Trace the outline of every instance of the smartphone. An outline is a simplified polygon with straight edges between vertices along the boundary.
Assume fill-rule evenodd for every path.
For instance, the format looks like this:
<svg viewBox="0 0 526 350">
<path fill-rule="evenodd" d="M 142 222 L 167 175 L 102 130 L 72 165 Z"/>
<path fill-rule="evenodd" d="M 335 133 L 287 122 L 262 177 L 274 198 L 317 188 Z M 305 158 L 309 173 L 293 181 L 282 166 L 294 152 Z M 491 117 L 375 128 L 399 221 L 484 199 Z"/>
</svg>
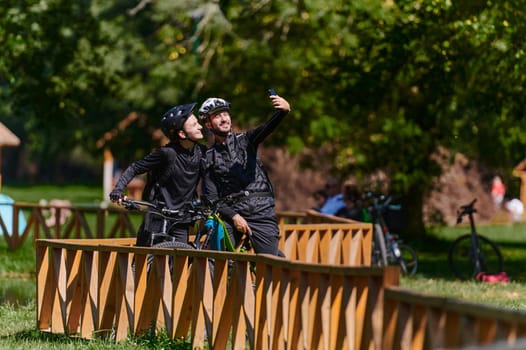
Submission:
<svg viewBox="0 0 526 350">
<path fill-rule="evenodd" d="M 277 95 L 276 91 L 272 88 L 268 89 L 268 92 L 270 96 L 272 96 Z"/>
</svg>

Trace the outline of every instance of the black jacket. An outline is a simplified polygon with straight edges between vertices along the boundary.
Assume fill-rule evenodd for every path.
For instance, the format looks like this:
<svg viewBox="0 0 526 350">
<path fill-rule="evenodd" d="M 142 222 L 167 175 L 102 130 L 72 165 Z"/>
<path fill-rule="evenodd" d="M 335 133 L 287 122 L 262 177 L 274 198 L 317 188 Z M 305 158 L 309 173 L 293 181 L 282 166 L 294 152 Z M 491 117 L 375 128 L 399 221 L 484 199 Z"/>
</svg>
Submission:
<svg viewBox="0 0 526 350">
<path fill-rule="evenodd" d="M 207 150 L 206 155 L 205 187 L 208 198 L 215 199 L 220 198 L 243 191 L 262 194 L 261 196 L 256 196 L 245 199 L 220 211 L 222 215 L 231 218 L 237 213 L 243 216 L 253 215 L 266 208 L 274 206 L 273 188 L 262 163 L 257 154 L 259 144 L 269 135 L 273 132 L 288 112 L 278 109 L 267 122 L 255 128 L 239 134 L 231 134 L 227 136 L 224 144 L 216 143 Z"/>
<path fill-rule="evenodd" d="M 124 190 L 129 182 L 136 176 L 140 174 L 149 173 L 149 178 L 143 194 L 143 199 L 154 202 L 164 202 L 168 208 L 177 209 L 181 207 L 185 204 L 197 198 L 197 193 L 196 189 L 203 172 L 202 166 L 203 164 L 202 159 L 206 149 L 203 145 L 197 144 L 189 151 L 177 143 L 170 142 L 170 143 L 153 151 L 142 159 L 131 164 L 123 173 L 115 186 L 115 189 Z"/>
</svg>

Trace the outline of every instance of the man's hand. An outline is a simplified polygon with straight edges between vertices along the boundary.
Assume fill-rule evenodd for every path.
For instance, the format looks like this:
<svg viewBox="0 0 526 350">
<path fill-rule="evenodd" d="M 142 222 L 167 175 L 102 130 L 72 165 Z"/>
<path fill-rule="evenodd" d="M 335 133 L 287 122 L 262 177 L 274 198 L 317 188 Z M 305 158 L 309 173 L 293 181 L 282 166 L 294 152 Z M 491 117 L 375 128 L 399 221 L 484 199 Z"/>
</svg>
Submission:
<svg viewBox="0 0 526 350">
<path fill-rule="evenodd" d="M 270 97 L 272 101 L 273 107 L 277 109 L 281 109 L 286 111 L 288 112 L 291 110 L 290 107 L 289 103 L 283 98 L 277 95 L 272 95 Z"/>
<path fill-rule="evenodd" d="M 127 198 L 121 190 L 119 190 L 115 189 L 111 191 L 109 195 L 110 199 L 113 203 L 117 203 L 118 205 L 122 205 L 123 200 L 124 200 Z"/>
<path fill-rule="evenodd" d="M 233 223 L 236 230 L 240 232 L 248 235 L 251 236 L 252 234 L 250 227 L 245 219 L 239 214 L 235 214 L 232 218 Z"/>
</svg>

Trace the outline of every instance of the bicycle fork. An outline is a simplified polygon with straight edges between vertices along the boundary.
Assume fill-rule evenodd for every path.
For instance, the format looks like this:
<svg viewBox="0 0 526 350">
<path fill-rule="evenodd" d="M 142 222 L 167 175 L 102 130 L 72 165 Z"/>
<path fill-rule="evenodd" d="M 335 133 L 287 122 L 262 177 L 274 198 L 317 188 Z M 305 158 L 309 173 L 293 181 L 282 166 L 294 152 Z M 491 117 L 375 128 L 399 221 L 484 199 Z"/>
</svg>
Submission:
<svg viewBox="0 0 526 350">
<path fill-rule="evenodd" d="M 483 272 L 482 270 L 482 266 L 484 262 L 482 261 L 484 258 L 480 250 L 480 242 L 478 237 L 476 233 L 472 232 L 471 235 L 472 244 L 471 249 L 471 258 L 475 271 L 474 276 L 476 276 L 479 272 Z"/>
<path fill-rule="evenodd" d="M 384 234 L 382 226 L 378 223 L 375 223 L 374 225 L 375 241 L 374 239 L 375 246 L 373 250 L 374 254 L 375 254 L 376 258 L 379 258 L 379 266 L 387 266 L 388 263 L 387 258 L 387 254 L 386 243 Z"/>
<path fill-rule="evenodd" d="M 408 271 L 405 260 L 403 259 L 401 251 L 397 240 L 396 237 L 388 233 L 388 235 L 387 239 L 389 242 L 388 244 L 389 248 L 393 255 L 396 261 L 400 266 L 403 273 L 407 275 Z"/>
<path fill-rule="evenodd" d="M 472 263 L 475 270 L 474 277 L 480 272 L 482 272 L 483 264 L 485 265 L 484 258 L 481 252 L 480 243 L 479 238 L 475 229 L 475 224 L 474 219 L 472 214 L 469 214 L 469 218 L 471 229 L 471 244 L 470 251 Z"/>
<path fill-rule="evenodd" d="M 390 234 L 388 231 L 384 232 L 381 224 L 375 224 L 375 243 L 378 244 L 378 248 L 375 247 L 375 253 L 379 259 L 381 266 L 387 266 L 389 259 L 393 260 L 401 267 L 402 273 L 407 274 L 408 271 L 405 260 L 404 260 L 395 235 Z"/>
</svg>

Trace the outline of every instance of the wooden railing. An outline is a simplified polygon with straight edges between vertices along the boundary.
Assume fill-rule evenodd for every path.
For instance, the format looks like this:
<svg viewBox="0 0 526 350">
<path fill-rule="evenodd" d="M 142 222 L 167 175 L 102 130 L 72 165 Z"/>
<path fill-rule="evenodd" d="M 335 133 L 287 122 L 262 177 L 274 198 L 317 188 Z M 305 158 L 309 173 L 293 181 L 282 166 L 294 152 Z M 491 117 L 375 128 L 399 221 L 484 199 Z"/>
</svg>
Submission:
<svg viewBox="0 0 526 350">
<path fill-rule="evenodd" d="M 335 265 L 364 266 L 371 266 L 372 238 L 372 228 L 371 224 L 363 223 L 345 224 L 339 223 L 318 223 L 316 224 L 285 224 L 280 226 L 280 250 L 285 253 L 286 257 L 292 260 Z"/>
<path fill-rule="evenodd" d="M 526 312 L 488 306 L 450 298 L 425 295 L 409 291 L 398 287 L 391 286 L 384 291 L 384 316 L 382 349 L 455 349 L 468 348 L 473 349 L 485 345 L 499 344 L 494 349 L 523 349 L 526 344 Z M 523 347 L 514 347 L 520 342 Z"/>
<path fill-rule="evenodd" d="M 15 202 L 13 206 L 12 229 L 9 233 L 1 216 L 0 219 L 0 232 L 6 241 L 9 249 L 14 250 L 18 249 L 30 235 L 33 239 L 46 238 L 105 238 L 128 237 L 136 235 L 136 225 L 132 225 L 131 216 L 137 214 L 121 209 L 113 207 L 106 208 L 91 206 L 59 206 L 41 205 L 29 203 Z M 26 225 L 22 232 L 19 220 L 21 211 L 26 218 Z M 46 221 L 51 214 L 54 224 L 48 227 Z M 64 211 L 68 211 L 68 217 L 64 223 L 61 219 Z"/>
<path fill-rule="evenodd" d="M 213 349 L 225 349 L 228 344 L 237 349 L 301 348 L 312 349 L 381 348 L 383 296 L 385 286 L 398 284 L 399 270 L 395 268 L 386 269 L 298 262 L 271 256 L 191 250 L 170 250 L 133 247 L 131 239 L 52 240 L 37 240 L 37 329 L 58 333 L 77 334 L 85 339 L 103 335 L 120 341 L 130 334 L 142 334 L 151 328 L 164 329 L 171 338 L 189 338 L 193 348 L 202 348 L 206 340 Z M 154 256 L 149 272 L 146 266 L 148 253 Z M 208 258 L 214 258 L 213 273 Z M 231 269 L 228 261 L 234 261 Z"/>
<path fill-rule="evenodd" d="M 27 238 L 31 236 L 34 240 L 42 238 L 118 238 L 135 237 L 138 223 L 131 220 L 132 216 L 142 215 L 112 205 L 108 207 L 92 206 L 73 206 L 41 205 L 32 203 L 16 202 L 12 204 L 13 212 L 11 233 L 7 228 L 0 215 L 0 231 L 6 242 L 9 250 L 15 250 L 21 247 Z M 320 220 L 306 212 L 290 211 L 277 212 L 279 224 L 294 224 L 314 222 L 346 222 L 344 221 Z M 26 226 L 22 227 L 19 221 L 21 212 L 26 219 Z M 314 217 L 316 221 L 309 220 Z M 54 223 L 48 227 L 49 222 Z"/>
<path fill-rule="evenodd" d="M 37 329 L 58 333 L 74 334 L 84 338 L 99 336 L 122 340 L 131 333 L 139 335 L 153 328 L 164 329 L 171 338 L 188 338 L 194 348 L 202 348 L 206 341 L 213 349 L 236 348 L 267 349 L 271 348 L 344 349 L 412 349 L 459 348 L 500 343 L 505 347 L 511 347 L 526 336 L 526 313 L 480 305 L 454 299 L 424 295 L 399 288 L 399 269 L 393 267 L 385 269 L 299 262 L 263 255 L 187 250 L 169 250 L 133 247 L 134 239 L 37 240 Z M 146 263 L 148 254 L 155 256 L 148 272 Z M 214 258 L 213 273 L 208 259 Z"/>
<path fill-rule="evenodd" d="M 226 348 L 228 343 L 234 348 L 266 349 L 271 348 L 346 349 L 415 349 L 458 348 L 501 343 L 511 347 L 526 337 L 526 313 L 465 302 L 460 300 L 419 294 L 399 288 L 399 270 L 395 268 L 380 269 L 370 267 L 371 243 L 371 225 L 334 217 L 327 218 L 330 223 L 320 223 L 324 217 L 320 213 L 289 213 L 280 218 L 280 247 L 288 259 L 260 255 L 188 250 L 170 250 L 134 247 L 135 238 L 91 239 L 40 239 L 36 241 L 37 257 L 37 319 L 38 329 L 59 333 L 76 334 L 84 338 L 105 336 L 119 340 L 131 334 L 142 334 L 151 328 L 164 329 L 171 338 L 188 337 L 193 347 L 202 347 L 206 342 L 214 349 Z M 121 210 L 111 226 L 132 229 L 127 211 Z M 41 224 L 39 209 L 31 206 L 32 216 Z M 155 256 L 148 272 L 146 261 L 149 254 Z M 85 225 L 79 225 L 79 229 L 67 231 L 85 233 Z M 86 211 L 79 209 L 77 223 Z M 213 270 L 207 258 L 214 258 Z"/>
</svg>

